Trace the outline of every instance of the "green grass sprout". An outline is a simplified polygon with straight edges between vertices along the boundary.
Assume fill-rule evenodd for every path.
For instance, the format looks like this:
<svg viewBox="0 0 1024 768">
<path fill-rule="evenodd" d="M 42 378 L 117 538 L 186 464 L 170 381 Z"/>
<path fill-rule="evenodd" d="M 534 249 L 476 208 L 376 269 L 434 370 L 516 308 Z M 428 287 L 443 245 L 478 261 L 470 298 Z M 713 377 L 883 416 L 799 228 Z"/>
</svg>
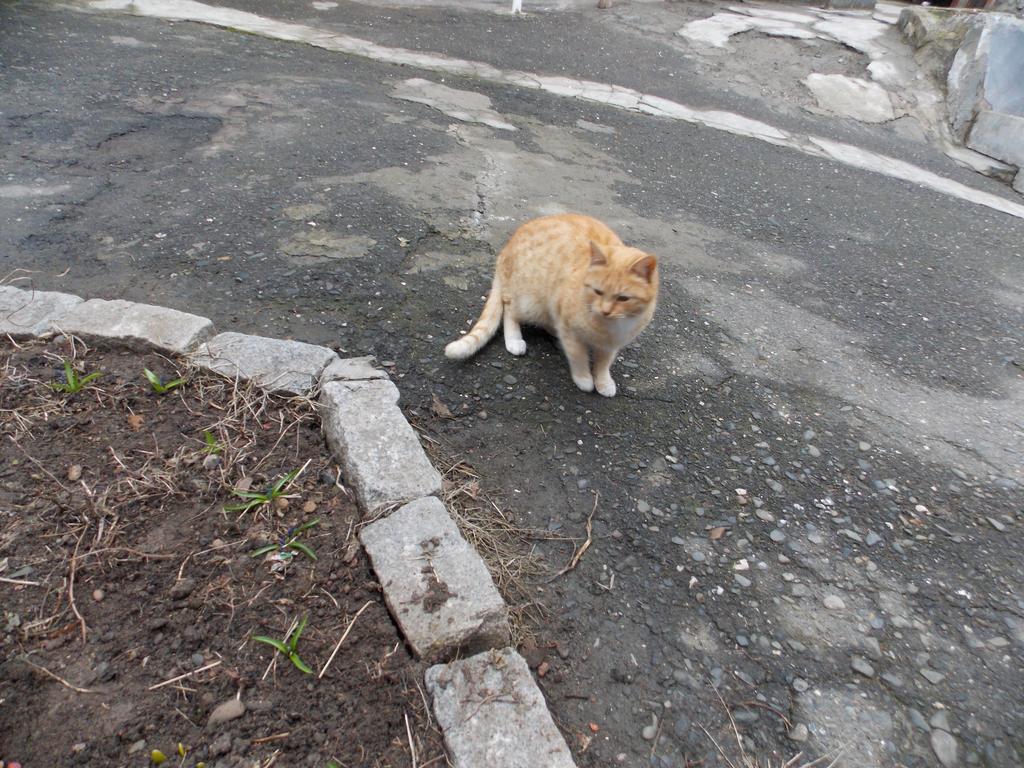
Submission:
<svg viewBox="0 0 1024 768">
<path fill-rule="evenodd" d="M 163 395 L 184 384 L 185 378 L 178 378 L 165 382 L 156 374 L 147 368 L 143 368 L 143 373 L 145 377 L 151 385 L 153 391 L 157 394 Z"/>
<path fill-rule="evenodd" d="M 306 464 L 302 468 L 294 470 L 279 478 L 263 491 L 240 491 L 236 489 L 232 490 L 232 494 L 244 500 L 243 503 L 223 507 L 225 511 L 236 512 L 245 512 L 271 503 L 282 497 L 287 497 L 287 491 L 289 487 L 305 468 Z"/>
<path fill-rule="evenodd" d="M 203 452 L 210 455 L 218 455 L 222 452 L 223 448 L 213 433 L 209 430 L 204 430 L 203 435 L 204 443 Z"/>
<path fill-rule="evenodd" d="M 289 560 L 298 552 L 305 555 L 316 562 L 317 558 L 312 548 L 298 540 L 303 532 L 315 526 L 320 522 L 318 518 L 296 526 L 290 527 L 279 543 L 265 545 L 252 552 L 250 556 L 255 558 L 276 550 L 282 559 Z"/>
<path fill-rule="evenodd" d="M 101 372 L 94 372 L 80 377 L 72 364 L 71 360 L 64 359 L 63 363 L 65 378 L 63 382 L 59 381 L 51 382 L 50 386 L 55 390 L 67 394 L 77 394 L 89 383 L 100 376 Z"/>
<path fill-rule="evenodd" d="M 308 622 L 308 616 L 304 616 L 295 629 L 285 636 L 284 641 L 261 635 L 252 637 L 254 641 L 270 645 L 289 659 L 295 667 L 305 674 L 312 674 L 313 670 L 302 660 L 297 651 L 299 639 Z"/>
</svg>

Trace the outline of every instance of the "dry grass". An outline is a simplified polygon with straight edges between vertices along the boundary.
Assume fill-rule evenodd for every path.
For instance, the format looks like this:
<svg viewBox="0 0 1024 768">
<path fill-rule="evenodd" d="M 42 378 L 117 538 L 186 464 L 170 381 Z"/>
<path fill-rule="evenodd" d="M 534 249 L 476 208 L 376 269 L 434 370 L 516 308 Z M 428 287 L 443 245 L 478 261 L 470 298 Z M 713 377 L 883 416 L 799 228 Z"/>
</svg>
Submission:
<svg viewBox="0 0 1024 768">
<path fill-rule="evenodd" d="M 835 755 L 827 754 L 814 760 L 806 761 L 801 752 L 787 759 L 779 759 L 774 765 L 771 758 L 763 759 L 748 753 L 730 708 L 725 702 L 717 688 L 711 686 L 728 717 L 731 731 L 739 754 L 731 757 L 726 752 L 723 747 L 705 727 L 700 726 L 705 734 L 713 744 L 729 768 L 834 768 L 838 765 L 843 749 L 837 750 Z M 778 712 L 789 729 L 791 723 Z"/>
<path fill-rule="evenodd" d="M 508 515 L 480 486 L 480 477 L 471 466 L 457 458 L 451 450 L 435 437 L 421 433 L 427 453 L 443 477 L 442 499 L 461 532 L 481 556 L 509 607 L 513 644 L 518 645 L 535 640 L 536 627 L 549 617 L 550 612 L 535 595 L 535 589 L 549 577 L 548 568 L 535 550 L 535 542 L 542 540 L 568 540 L 563 536 L 556 536 L 546 531 L 520 527 Z"/>
<path fill-rule="evenodd" d="M 159 552 L 140 552 L 121 545 L 126 527 L 132 524 L 131 510 L 142 504 L 158 510 L 171 501 L 186 498 L 194 501 L 198 514 L 217 513 L 223 492 L 266 475 L 268 459 L 284 441 L 295 438 L 297 454 L 300 425 L 318 420 L 315 408 L 308 398 L 272 395 L 254 386 L 201 371 L 177 360 L 162 357 L 163 369 L 187 380 L 186 385 L 160 397 L 177 398 L 191 414 L 200 403 L 218 416 L 201 427 L 215 436 L 217 444 L 216 462 L 201 467 L 211 451 L 199 435 L 171 453 L 155 442 L 150 448 L 127 451 L 117 447 L 114 434 L 101 436 L 113 442 L 105 448 L 105 466 L 92 466 L 88 478 L 47 466 L 30 452 L 33 441 L 87 401 L 87 406 L 141 421 L 143 414 L 133 411 L 130 396 L 149 391 L 140 368 L 138 389 L 131 390 L 100 377 L 73 397 L 63 395 L 36 374 L 7 356 L 0 361 L 0 434 L 5 449 L 46 482 L 38 496 L 34 515 L 0 520 L 0 552 L 22 537 L 35 539 L 38 555 L 25 564 L 63 574 L 61 586 L 47 589 L 20 628 L 26 639 L 66 631 L 89 632 L 76 607 L 75 582 L 84 568 L 104 570 L 110 562 L 163 557 Z M 46 359 L 46 366 L 58 371 L 66 358 L 80 368 L 90 349 L 77 337 L 63 337 L 53 341 L 8 342 L 15 351 L 27 351 Z M 265 509 L 254 512 L 261 517 L 273 517 L 273 510 Z M 274 435 L 273 447 L 266 449 L 268 432 Z M 209 482 L 203 487 L 195 483 L 197 476 Z"/>
</svg>

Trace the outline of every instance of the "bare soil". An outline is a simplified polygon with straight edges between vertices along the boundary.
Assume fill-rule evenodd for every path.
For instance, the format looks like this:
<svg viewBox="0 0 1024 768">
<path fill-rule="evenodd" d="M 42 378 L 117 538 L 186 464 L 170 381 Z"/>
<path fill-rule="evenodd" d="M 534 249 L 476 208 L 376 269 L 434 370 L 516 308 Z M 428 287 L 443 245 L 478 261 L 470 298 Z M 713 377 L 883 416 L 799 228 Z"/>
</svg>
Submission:
<svg viewBox="0 0 1024 768">
<path fill-rule="evenodd" d="M 390 618 L 357 538 L 358 512 L 325 446 L 312 404 L 241 388 L 234 382 L 188 370 L 181 361 L 116 348 L 90 349 L 61 337 L 48 342 L 0 346 L 0 760 L 25 766 L 145 766 L 156 748 L 175 766 L 444 766 L 441 737 L 430 721 L 421 685 L 423 666 L 412 658 Z M 282 639 L 303 616 L 309 619 L 296 650 L 313 672 L 307 675 L 255 635 Z M 260 493 L 290 472 L 302 469 L 281 500 L 240 511 L 239 489 Z M 73 359 L 80 372 L 103 373 L 75 395 L 55 391 L 50 384 L 64 381 L 64 359 Z M 298 539 L 315 556 L 281 549 L 253 557 L 260 546 L 286 543 L 298 525 L 316 520 Z M 144 366 L 167 381 L 184 375 L 187 383 L 159 396 L 142 376 Z M 211 725 L 213 709 L 238 697 L 245 705 L 244 715 Z M 324 674 L 320 676 L 344 632 L 351 629 Z"/>
</svg>

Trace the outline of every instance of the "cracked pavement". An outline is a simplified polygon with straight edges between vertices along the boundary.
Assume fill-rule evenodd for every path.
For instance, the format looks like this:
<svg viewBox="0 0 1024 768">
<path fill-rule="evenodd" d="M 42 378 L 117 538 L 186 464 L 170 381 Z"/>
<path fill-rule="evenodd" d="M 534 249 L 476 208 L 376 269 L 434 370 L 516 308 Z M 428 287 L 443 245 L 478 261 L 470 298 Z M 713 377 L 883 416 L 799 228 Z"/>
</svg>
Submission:
<svg viewBox="0 0 1024 768">
<path fill-rule="evenodd" d="M 173 4 L 181 15 L 243 10 L 228 26 L 158 18 L 107 1 L 101 6 L 16 2 L 0 7 L 1 103 L 0 273 L 43 289 L 152 302 L 202 314 L 240 331 L 299 339 L 390 362 L 407 411 L 475 467 L 483 485 L 524 524 L 581 539 L 597 493 L 593 544 L 576 569 L 538 592 L 552 612 L 539 637 L 551 645 L 541 686 L 580 766 L 724 764 L 711 738 L 735 755 L 729 708 L 746 748 L 765 759 L 834 754 L 846 766 L 1020 765 L 1024 760 L 1024 574 L 1020 563 L 1024 472 L 1024 201 L 1003 184 L 952 162 L 924 113 L 928 90 L 902 92 L 896 119 L 873 125 L 825 113 L 803 82 L 811 73 L 869 79 L 870 56 L 833 40 L 735 33 L 719 48 L 676 34 L 688 24 L 730 9 L 726 4 L 631 3 L 602 12 L 576 1 L 526 7 L 524 18 L 510 18 L 505 3 L 280 3 Z M 464 366 L 445 361 L 442 347 L 479 312 L 495 254 L 519 221 L 566 209 L 601 216 L 624 240 L 662 257 L 662 300 L 654 322 L 614 368 L 621 395 L 610 401 L 576 391 L 554 343 L 534 332 L 526 358 L 514 360 L 496 343 Z M 546 542 L 538 550 L 558 569 L 571 555 L 564 542 Z M 455 418 L 430 416 L 435 394 Z M 892 29 L 880 33 L 892 51 L 900 48 Z M 255 18 L 261 34 L 240 33 Z"/>
</svg>

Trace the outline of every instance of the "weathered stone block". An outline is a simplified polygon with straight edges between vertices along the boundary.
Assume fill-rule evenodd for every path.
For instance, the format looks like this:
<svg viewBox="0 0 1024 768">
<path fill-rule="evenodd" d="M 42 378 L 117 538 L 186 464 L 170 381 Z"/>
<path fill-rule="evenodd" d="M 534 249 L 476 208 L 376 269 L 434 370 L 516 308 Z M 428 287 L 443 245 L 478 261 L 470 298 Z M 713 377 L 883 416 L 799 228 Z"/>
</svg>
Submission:
<svg viewBox="0 0 1024 768">
<path fill-rule="evenodd" d="M 512 649 L 506 648 L 500 651 L 487 652 L 448 664 L 431 667 L 426 674 L 426 686 L 433 699 L 433 708 L 455 768 L 574 768 L 575 764 L 562 736 L 552 721 L 542 694 L 532 677 L 524 659 Z"/>
<path fill-rule="evenodd" d="M 481 558 L 461 534 L 439 499 L 431 497 L 417 500 L 364 528 L 360 537 L 383 589 L 389 610 L 417 656 L 433 661 L 450 658 L 458 651 L 475 651 L 507 645 L 511 636 L 506 607 Z"/>
<path fill-rule="evenodd" d="M 82 298 L 69 294 L 22 289 L 10 286 L 0 286 L 0 337 L 9 335 L 15 339 L 41 336 L 54 330 L 54 321 L 65 314 L 74 306 L 83 302 Z"/>
<path fill-rule="evenodd" d="M 55 320 L 55 324 L 62 332 L 86 338 L 115 340 L 130 345 L 139 344 L 174 353 L 185 353 L 210 336 L 213 330 L 213 323 L 207 318 L 167 308 L 121 300 L 90 299 L 74 306 L 66 313 Z"/>
<path fill-rule="evenodd" d="M 951 126 L 955 136 L 961 140 L 965 139 L 977 114 L 983 110 L 1024 117 L 1024 81 L 1021 77 L 1020 62 L 1024 61 L 1024 21 L 1004 14 L 984 14 L 976 17 L 954 58 L 947 77 L 948 104 Z"/>
<path fill-rule="evenodd" d="M 343 358 L 335 358 L 321 374 L 321 383 L 332 381 L 355 381 L 388 378 L 386 372 L 375 366 L 376 360 L 372 355 L 363 357 Z"/>
<path fill-rule="evenodd" d="M 317 386 L 322 372 L 335 356 L 333 351 L 325 347 L 292 341 L 229 332 L 219 334 L 200 347 L 192 357 L 192 361 L 199 366 L 228 377 L 251 381 L 266 389 L 297 394 L 307 394 Z"/>
<path fill-rule="evenodd" d="M 942 24 L 942 18 L 939 13 L 929 7 L 909 6 L 901 10 L 897 24 L 903 35 L 914 48 L 920 48 L 933 40 Z"/>
<path fill-rule="evenodd" d="M 985 110 L 979 112 L 971 129 L 967 142 L 968 147 L 989 156 L 1020 167 L 1024 167 L 1024 118 Z"/>
<path fill-rule="evenodd" d="M 328 443 L 344 468 L 346 478 L 355 490 L 359 502 L 364 510 L 372 511 L 386 505 L 406 502 L 426 496 L 437 495 L 441 489 L 441 477 L 424 452 L 415 433 L 398 407 L 399 391 L 389 379 L 351 382 L 336 381 L 323 383 L 320 399 L 321 416 Z"/>
</svg>

